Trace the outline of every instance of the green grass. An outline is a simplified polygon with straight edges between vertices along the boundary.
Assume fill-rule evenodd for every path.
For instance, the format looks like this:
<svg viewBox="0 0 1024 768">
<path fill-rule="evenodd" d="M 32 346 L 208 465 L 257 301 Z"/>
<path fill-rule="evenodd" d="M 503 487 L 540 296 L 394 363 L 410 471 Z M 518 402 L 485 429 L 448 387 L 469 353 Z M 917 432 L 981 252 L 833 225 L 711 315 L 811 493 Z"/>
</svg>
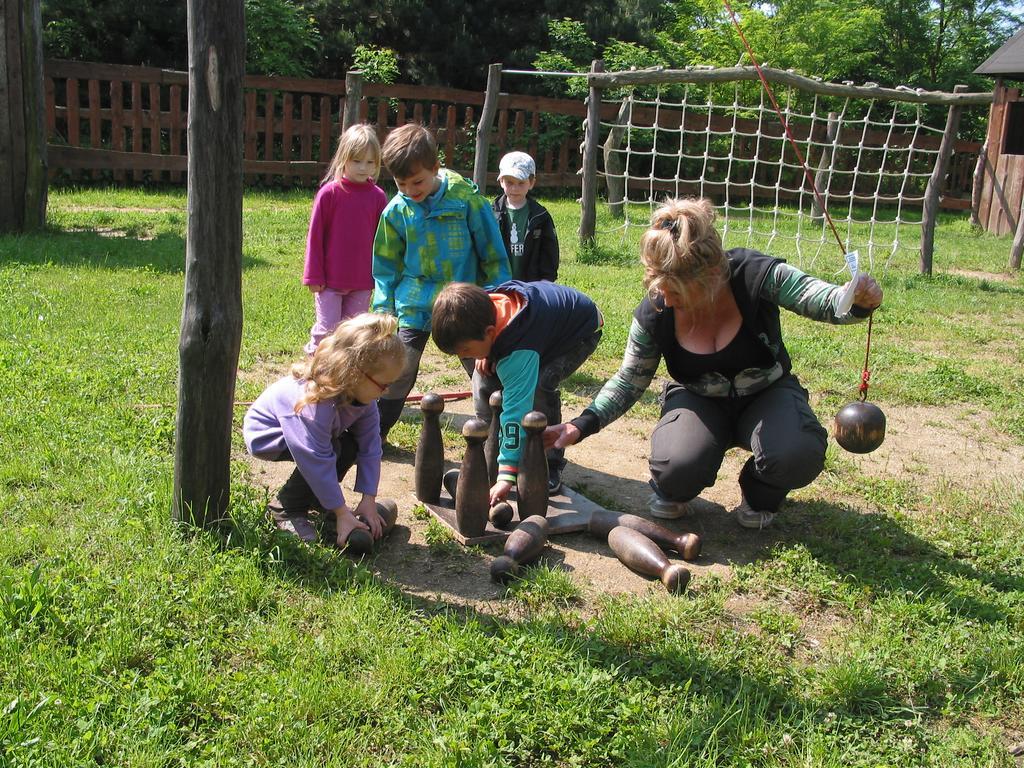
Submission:
<svg viewBox="0 0 1024 768">
<path fill-rule="evenodd" d="M 170 520 L 174 417 L 173 404 L 184 263 L 185 197 L 181 191 L 52 190 L 47 232 L 0 239 L 0 361 L 4 374 L 0 464 L 0 765 L 711 766 L 1012 766 L 1006 746 L 1024 730 L 1024 561 L 1020 549 L 1024 502 L 1021 487 L 978 478 L 970 489 L 920 485 L 907 476 L 868 480 L 832 452 L 823 477 L 797 495 L 780 522 L 779 542 L 750 564 L 735 564 L 730 578 L 696 577 L 688 596 L 608 597 L 585 603 L 572 579 L 559 569 L 533 569 L 502 598 L 525 609 L 522 620 L 504 619 L 404 594 L 375 575 L 384 565 L 353 561 L 329 549 L 297 547 L 265 524 L 263 494 L 248 485 L 242 463 L 234 465 L 231 536 L 184 535 Z M 958 219 L 944 218 L 938 230 L 935 277 L 919 277 L 913 259 L 900 257 L 880 273 L 887 301 L 876 317 L 871 398 L 884 405 L 951 406 L 983 413 L 993 429 L 1024 444 L 1023 280 L 1000 280 L 1010 240 L 974 234 Z M 238 399 L 254 399 L 269 367 L 283 366 L 300 354 L 310 323 L 310 299 L 299 282 L 309 194 L 250 194 L 244 203 L 244 325 Z M 581 404 L 618 365 L 630 313 L 642 292 L 639 271 L 627 251 L 576 256 L 578 209 L 570 200 L 550 201 L 564 247 L 562 278 L 595 296 L 608 320 L 605 341 L 568 388 Z M 855 396 L 863 354 L 864 328 L 830 328 L 786 316 L 785 333 L 797 369 L 825 415 Z M 461 558 L 483 557 L 480 551 L 455 551 L 438 535 L 439 566 L 459 573 Z M 394 432 L 405 449 L 415 447 L 415 426 L 407 423 Z M 649 420 L 657 412 L 652 395 L 633 412 Z M 985 280 L 949 272 L 950 268 L 993 273 Z M 815 264 L 828 277 L 838 264 Z"/>
</svg>

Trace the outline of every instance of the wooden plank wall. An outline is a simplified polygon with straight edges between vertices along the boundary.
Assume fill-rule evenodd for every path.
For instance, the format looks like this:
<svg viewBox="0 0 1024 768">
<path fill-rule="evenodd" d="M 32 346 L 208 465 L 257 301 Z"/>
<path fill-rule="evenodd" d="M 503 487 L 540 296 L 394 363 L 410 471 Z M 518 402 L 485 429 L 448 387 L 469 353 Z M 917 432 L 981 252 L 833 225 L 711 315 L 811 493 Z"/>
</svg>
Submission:
<svg viewBox="0 0 1024 768">
<path fill-rule="evenodd" d="M 988 148 L 979 209 L 979 221 L 985 230 L 994 234 L 1007 234 L 1015 231 L 1024 193 L 1024 155 L 1010 155 L 1003 152 L 1010 103 L 1022 101 L 1021 89 L 1009 88 L 999 82 L 995 89 L 995 99 L 991 107 L 988 130 Z"/>
<path fill-rule="evenodd" d="M 187 73 L 152 68 L 47 60 L 45 69 L 46 109 L 51 177 L 64 176 L 76 180 L 182 183 L 186 169 Z M 248 76 L 244 95 L 243 164 L 247 183 L 281 186 L 315 186 L 323 177 L 341 131 L 345 92 L 344 81 Z M 359 116 L 375 125 L 382 142 L 391 128 L 409 121 L 423 121 L 435 135 L 447 166 L 471 176 L 475 146 L 475 121 L 483 106 L 483 93 L 450 88 L 365 84 Z M 503 95 L 499 120 L 491 144 L 504 150 L 521 149 L 537 157 L 539 186 L 576 186 L 579 165 L 578 138 L 571 134 L 554 141 L 540 133 L 542 113 L 575 114 L 582 121 L 582 106 L 575 101 Z M 491 165 L 497 169 L 497 149 Z"/>
</svg>

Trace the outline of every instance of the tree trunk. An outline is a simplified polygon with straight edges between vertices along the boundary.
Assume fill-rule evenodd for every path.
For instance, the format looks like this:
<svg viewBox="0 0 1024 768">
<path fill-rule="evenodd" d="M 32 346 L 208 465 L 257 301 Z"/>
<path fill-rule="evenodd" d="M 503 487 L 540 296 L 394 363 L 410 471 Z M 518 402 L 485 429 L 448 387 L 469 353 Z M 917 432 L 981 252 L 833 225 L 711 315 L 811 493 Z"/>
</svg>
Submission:
<svg viewBox="0 0 1024 768">
<path fill-rule="evenodd" d="M 0 11 L 0 91 L 0 232 L 21 232 L 40 228 L 45 225 L 47 197 L 46 137 L 45 133 L 41 12 L 40 0 L 5 0 Z"/>
<path fill-rule="evenodd" d="M 188 165 L 188 214 L 184 305 L 179 344 L 179 377 L 173 513 L 176 519 L 207 528 L 223 519 L 229 500 L 232 417 L 236 371 L 241 335 L 241 294 L 243 95 L 245 43 L 243 0 L 188 0 L 189 74 Z"/>
</svg>

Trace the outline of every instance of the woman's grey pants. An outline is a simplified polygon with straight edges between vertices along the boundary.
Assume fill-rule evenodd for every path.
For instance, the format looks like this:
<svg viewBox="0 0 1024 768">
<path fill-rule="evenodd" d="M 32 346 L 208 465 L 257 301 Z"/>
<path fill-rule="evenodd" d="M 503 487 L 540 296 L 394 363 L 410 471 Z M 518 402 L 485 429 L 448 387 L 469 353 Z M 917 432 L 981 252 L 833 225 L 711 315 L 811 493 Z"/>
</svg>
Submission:
<svg viewBox="0 0 1024 768">
<path fill-rule="evenodd" d="M 740 473 L 739 482 L 744 498 L 756 510 L 775 511 L 791 489 L 808 486 L 823 470 L 827 435 L 810 406 L 807 392 L 791 373 L 758 393 L 744 397 L 726 398 L 702 397 L 675 383 L 666 384 L 662 397 L 662 417 L 652 433 L 649 464 L 653 482 L 659 495 L 673 501 L 689 501 L 714 484 L 725 453 L 731 447 L 740 447 L 753 452 Z"/>
</svg>

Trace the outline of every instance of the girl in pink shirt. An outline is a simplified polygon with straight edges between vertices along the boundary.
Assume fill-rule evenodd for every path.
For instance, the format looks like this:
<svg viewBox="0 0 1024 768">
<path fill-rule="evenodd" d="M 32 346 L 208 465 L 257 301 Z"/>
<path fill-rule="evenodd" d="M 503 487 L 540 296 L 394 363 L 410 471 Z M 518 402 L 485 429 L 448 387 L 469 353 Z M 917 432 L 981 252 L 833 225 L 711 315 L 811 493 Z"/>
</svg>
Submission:
<svg viewBox="0 0 1024 768">
<path fill-rule="evenodd" d="M 378 221 L 387 201 L 385 193 L 373 182 L 380 170 L 380 146 L 374 129 L 365 123 L 351 127 L 343 133 L 314 202 L 307 242 L 303 280 L 315 297 L 315 319 L 305 351 L 312 356 L 319 342 L 342 321 L 368 309 L 373 286 L 372 269 L 372 248 Z"/>
</svg>

